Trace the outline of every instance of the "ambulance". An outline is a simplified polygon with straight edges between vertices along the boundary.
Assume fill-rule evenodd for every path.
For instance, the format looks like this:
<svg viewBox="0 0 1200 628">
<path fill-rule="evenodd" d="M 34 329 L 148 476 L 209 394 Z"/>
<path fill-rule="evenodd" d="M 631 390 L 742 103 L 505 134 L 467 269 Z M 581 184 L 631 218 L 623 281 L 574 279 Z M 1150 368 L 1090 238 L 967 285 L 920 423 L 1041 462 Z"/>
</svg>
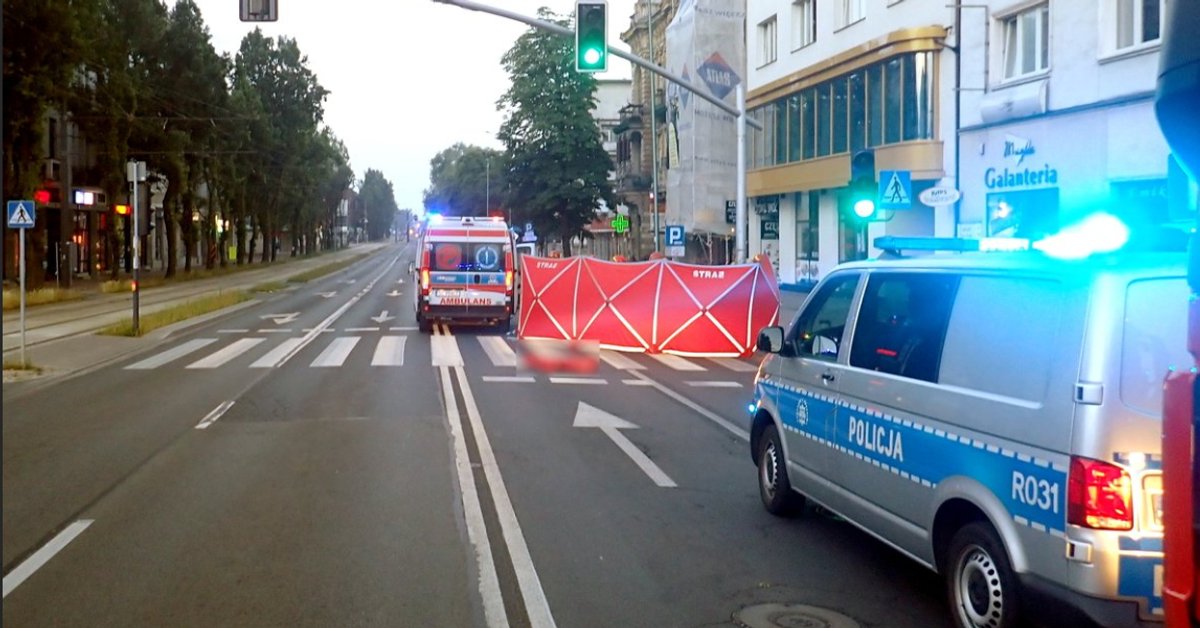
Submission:
<svg viewBox="0 0 1200 628">
<path fill-rule="evenodd" d="M 507 333 L 514 308 L 514 243 L 507 223 L 499 217 L 445 217 L 430 215 L 418 239 L 418 261 L 414 268 L 418 289 L 414 291 L 416 320 L 421 331 L 430 332 L 435 322 L 483 324 L 495 325 Z"/>
</svg>

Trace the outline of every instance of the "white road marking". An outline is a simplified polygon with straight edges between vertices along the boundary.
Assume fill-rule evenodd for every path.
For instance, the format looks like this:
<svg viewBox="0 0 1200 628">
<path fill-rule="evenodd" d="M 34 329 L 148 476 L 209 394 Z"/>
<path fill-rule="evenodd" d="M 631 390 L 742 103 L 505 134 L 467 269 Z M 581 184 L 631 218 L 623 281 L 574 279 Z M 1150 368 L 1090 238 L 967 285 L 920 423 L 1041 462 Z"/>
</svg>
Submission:
<svg viewBox="0 0 1200 628">
<path fill-rule="evenodd" d="M 461 388 L 482 464 L 504 538 L 532 628 L 552 628 L 556 626 L 512 504 L 510 500 L 498 465 L 465 373 L 464 369 L 456 367 L 455 372 Z"/>
<path fill-rule="evenodd" d="M 631 359 L 619 352 L 607 350 L 600 351 L 600 359 L 616 369 L 623 370 L 632 370 L 645 369 L 645 366 Z"/>
<path fill-rule="evenodd" d="M 310 364 L 311 367 L 338 367 L 342 365 L 361 338 L 357 336 L 335 338 Z"/>
<path fill-rule="evenodd" d="M 256 361 L 251 364 L 251 368 L 273 368 L 279 364 L 282 359 L 300 345 L 302 338 L 290 338 L 285 340 L 278 346 L 273 349 Z"/>
<path fill-rule="evenodd" d="M 404 362 L 404 352 L 406 336 L 382 336 L 378 342 L 371 362 L 372 366 L 402 366 Z"/>
<path fill-rule="evenodd" d="M 344 331 L 348 333 L 375 332 L 380 330 L 380 327 L 352 327 L 350 328 L 346 328 Z"/>
<path fill-rule="evenodd" d="M 478 339 L 488 357 L 493 364 L 498 367 L 515 367 L 517 362 L 515 353 L 503 337 L 495 336 L 479 336 Z"/>
<path fill-rule="evenodd" d="M 436 367 L 446 366 L 447 367 L 460 367 L 465 365 L 455 337 L 451 335 L 446 330 L 445 335 L 435 333 L 431 338 L 432 365 Z"/>
<path fill-rule="evenodd" d="M 205 429 L 217 420 L 233 406 L 235 402 L 234 400 L 228 400 L 216 407 L 216 408 L 203 418 L 201 422 L 195 426 L 195 429 Z"/>
<path fill-rule="evenodd" d="M 318 334 L 331 326 L 333 322 L 372 289 L 374 285 L 388 273 L 398 258 L 395 258 L 385 267 L 381 273 L 374 278 L 362 289 L 320 323 L 311 331 L 306 334 L 294 348 L 279 359 L 275 366 L 281 366 L 316 338 Z"/>
<path fill-rule="evenodd" d="M 220 329 L 217 333 L 248 333 L 251 331 L 248 329 Z"/>
<path fill-rule="evenodd" d="M 549 378 L 551 383 L 560 384 L 583 384 L 600 385 L 607 384 L 607 380 L 598 378 L 576 377 L 552 377 Z"/>
<path fill-rule="evenodd" d="M 530 376 L 483 376 L 482 380 L 486 382 L 502 382 L 525 383 L 535 383 L 537 378 Z"/>
<path fill-rule="evenodd" d="M 626 379 L 621 381 L 623 384 L 633 386 L 652 386 L 652 382 L 647 381 L 639 379 Z"/>
<path fill-rule="evenodd" d="M 3 577 L 3 597 L 6 597 L 38 569 L 44 565 L 76 537 L 92 524 L 94 520 L 77 520 L 69 525 L 46 544 L 25 560 L 8 574 Z"/>
<path fill-rule="evenodd" d="M 657 486 L 666 488 L 677 487 L 676 483 L 642 451 L 620 432 L 621 429 L 637 429 L 638 425 L 581 401 L 578 404 L 573 427 L 598 428 L 614 442 Z"/>
<path fill-rule="evenodd" d="M 153 369 L 191 353 L 196 351 L 216 341 L 216 339 L 202 338 L 198 338 L 184 343 L 169 350 L 125 367 L 125 369 L 138 370 L 144 370 Z"/>
<path fill-rule="evenodd" d="M 631 371 L 632 375 L 647 382 L 665 395 L 675 400 L 744 440 L 749 441 L 749 433 L 716 414 L 697 404 L 683 395 L 637 371 Z"/>
<path fill-rule="evenodd" d="M 389 331 L 416 331 L 419 329 L 414 326 L 410 327 L 400 326 L 402 327 L 389 327 Z"/>
<path fill-rule="evenodd" d="M 292 333 L 292 330 L 288 328 L 264 328 L 256 330 L 256 333 Z"/>
<path fill-rule="evenodd" d="M 244 338 L 238 340 L 226 347 L 202 359 L 188 365 L 186 368 L 191 369 L 209 369 L 216 368 L 226 363 L 264 341 L 264 338 Z"/>
<path fill-rule="evenodd" d="M 705 368 L 688 360 L 681 357 L 669 354 L 646 354 L 651 358 L 675 370 L 682 371 L 705 371 Z"/>
<path fill-rule="evenodd" d="M 711 360 L 721 366 L 736 372 L 756 372 L 759 364 L 739 359 L 731 358 L 711 358 Z"/>
<path fill-rule="evenodd" d="M 468 536 L 473 547 L 478 570 L 479 588 L 484 610 L 485 623 L 490 627 L 508 626 L 507 619 L 492 553 L 463 430 L 461 417 L 453 390 L 449 367 L 440 367 L 440 374 L 443 399 L 454 447 L 456 476 L 462 500 Z"/>
<path fill-rule="evenodd" d="M 686 384 L 692 387 L 723 388 L 743 388 L 742 384 L 738 382 L 728 381 L 687 381 Z"/>
<path fill-rule="evenodd" d="M 311 328 L 301 330 L 302 332 L 307 333 L 319 332 L 322 333 L 333 333 L 337 330 L 330 328 L 319 329 Z"/>
</svg>

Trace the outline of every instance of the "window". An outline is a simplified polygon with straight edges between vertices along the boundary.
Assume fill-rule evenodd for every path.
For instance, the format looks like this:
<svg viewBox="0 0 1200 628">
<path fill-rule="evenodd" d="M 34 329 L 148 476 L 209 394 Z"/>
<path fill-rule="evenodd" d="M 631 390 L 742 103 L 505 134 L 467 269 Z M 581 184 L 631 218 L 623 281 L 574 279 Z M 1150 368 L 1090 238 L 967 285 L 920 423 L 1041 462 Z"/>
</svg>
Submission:
<svg viewBox="0 0 1200 628">
<path fill-rule="evenodd" d="M 1049 26 L 1048 5 L 1042 5 L 1024 11 L 1003 20 L 1004 39 L 1004 79 L 1013 79 L 1048 69 L 1048 36 Z"/>
<path fill-rule="evenodd" d="M 788 128 L 789 132 L 788 145 L 788 162 L 800 161 L 801 157 L 801 149 L 800 142 L 801 138 L 800 111 L 800 98 L 799 94 L 794 94 L 788 98 Z"/>
<path fill-rule="evenodd" d="M 847 125 L 849 105 L 847 91 L 847 79 L 842 76 L 833 81 L 833 93 L 832 97 L 833 109 L 832 131 L 833 135 L 833 143 L 832 150 L 834 154 L 846 152 L 848 135 Z"/>
<path fill-rule="evenodd" d="M 433 261 L 432 270 L 437 271 L 476 272 L 493 272 L 506 270 L 502 248 L 502 244 L 492 243 L 444 242 L 434 244 L 431 257 Z"/>
<path fill-rule="evenodd" d="M 816 118 L 817 136 L 817 157 L 830 155 L 831 119 L 830 85 L 822 83 L 817 89 L 817 114 Z"/>
<path fill-rule="evenodd" d="M 858 272 L 831 278 L 813 298 L 811 302 L 799 312 L 790 332 L 789 338 L 798 356 L 833 362 L 837 359 L 840 344 L 852 305 L 859 278 Z"/>
<path fill-rule="evenodd" d="M 758 25 L 758 35 L 760 43 L 760 66 L 769 64 L 775 61 L 777 57 L 777 21 L 775 16 L 773 16 Z"/>
<path fill-rule="evenodd" d="M 844 27 L 865 18 L 865 0 L 839 0 L 840 4 L 838 15 L 838 28 Z"/>
<path fill-rule="evenodd" d="M 1187 334 L 1186 309 L 1179 307 L 1162 307 L 1162 304 L 1186 302 L 1188 288 L 1184 278 L 1140 280 L 1130 283 L 1127 290 L 1122 345 L 1120 391 L 1122 400 L 1126 405 L 1151 415 L 1159 413 L 1162 408 L 1162 378 L 1169 368 L 1181 368 L 1193 363 L 1181 341 Z"/>
<path fill-rule="evenodd" d="M 807 89 L 802 94 L 802 105 L 801 109 L 803 132 L 802 144 L 803 146 L 803 159 L 810 159 L 814 158 L 816 154 L 815 141 L 816 143 L 816 120 L 815 116 L 816 108 L 816 92 L 812 89 Z"/>
<path fill-rule="evenodd" d="M 851 74 L 848 79 L 849 83 L 850 117 L 849 123 L 850 135 L 849 151 L 853 153 L 866 147 L 866 118 L 865 111 L 866 103 L 865 80 L 865 72 L 860 71 Z"/>
<path fill-rule="evenodd" d="M 814 42 L 816 38 L 816 0 L 794 0 L 792 6 L 792 50 L 798 49 Z"/>
<path fill-rule="evenodd" d="M 933 382 L 937 381 L 943 345 L 958 283 L 957 275 L 924 273 L 876 273 L 869 279 L 856 329 L 850 360 L 852 366 Z"/>
<path fill-rule="evenodd" d="M 885 118 L 884 139 L 886 143 L 895 143 L 901 141 L 901 117 L 903 92 L 901 88 L 903 59 L 898 57 L 890 60 L 885 64 L 884 95 Z"/>
<path fill-rule="evenodd" d="M 775 137 L 776 141 L 775 152 L 775 163 L 779 164 L 786 163 L 788 159 L 788 113 L 786 100 L 779 100 L 775 102 Z"/>
<path fill-rule="evenodd" d="M 1115 0 L 1115 49 L 1120 50 L 1157 40 L 1161 37 L 1162 0 Z"/>
</svg>

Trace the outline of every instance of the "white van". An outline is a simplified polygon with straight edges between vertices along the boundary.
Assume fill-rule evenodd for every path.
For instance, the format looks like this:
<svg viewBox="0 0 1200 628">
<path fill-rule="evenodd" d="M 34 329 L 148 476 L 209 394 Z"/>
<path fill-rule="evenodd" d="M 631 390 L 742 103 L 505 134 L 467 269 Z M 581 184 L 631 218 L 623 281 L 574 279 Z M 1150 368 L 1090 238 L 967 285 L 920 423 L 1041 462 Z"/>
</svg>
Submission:
<svg viewBox="0 0 1200 628">
<path fill-rule="evenodd" d="M 1183 253 L 1113 256 L 1070 262 L 1030 252 L 980 253 L 850 263 L 833 271 L 816 286 L 788 328 L 764 328 L 758 348 L 769 352 L 756 379 L 751 441 L 763 504 L 774 514 L 793 513 L 808 499 L 830 510 L 943 576 L 955 625 L 967 627 L 1011 627 L 1023 613 L 1062 612 L 1051 625 L 1077 625 L 1085 619 L 1110 627 L 1162 622 L 1161 382 L 1168 369 L 1192 364 L 1185 349 L 1187 288 Z"/>
<path fill-rule="evenodd" d="M 414 295 L 415 316 L 421 331 L 429 332 L 436 321 L 492 324 L 507 332 L 514 311 L 515 269 L 512 235 L 502 218 L 447 217 L 431 216 L 423 228 L 418 240 L 418 261 L 414 268 L 417 286 Z"/>
</svg>

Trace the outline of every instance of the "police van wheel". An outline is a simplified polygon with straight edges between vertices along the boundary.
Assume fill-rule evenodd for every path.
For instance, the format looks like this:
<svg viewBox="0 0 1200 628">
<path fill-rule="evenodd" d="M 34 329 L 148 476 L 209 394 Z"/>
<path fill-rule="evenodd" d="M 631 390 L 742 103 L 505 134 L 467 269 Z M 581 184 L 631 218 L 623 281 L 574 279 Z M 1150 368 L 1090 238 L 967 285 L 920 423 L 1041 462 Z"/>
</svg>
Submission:
<svg viewBox="0 0 1200 628">
<path fill-rule="evenodd" d="M 947 593 L 955 626 L 962 628 L 1008 628 L 1017 625 L 1020 604 L 1018 584 L 1002 544 L 990 527 L 983 522 L 974 522 L 965 526 L 955 534 L 948 548 L 948 568 L 945 572 Z"/>
<path fill-rule="evenodd" d="M 792 490 L 787 474 L 784 452 L 777 429 L 774 425 L 768 425 L 761 436 L 761 444 L 758 457 L 758 475 L 760 496 L 767 511 L 776 516 L 791 516 L 797 514 L 802 508 L 806 499 Z"/>
<path fill-rule="evenodd" d="M 421 333 L 430 333 L 432 330 L 432 321 L 425 317 L 420 314 L 417 315 L 418 328 Z"/>
</svg>

